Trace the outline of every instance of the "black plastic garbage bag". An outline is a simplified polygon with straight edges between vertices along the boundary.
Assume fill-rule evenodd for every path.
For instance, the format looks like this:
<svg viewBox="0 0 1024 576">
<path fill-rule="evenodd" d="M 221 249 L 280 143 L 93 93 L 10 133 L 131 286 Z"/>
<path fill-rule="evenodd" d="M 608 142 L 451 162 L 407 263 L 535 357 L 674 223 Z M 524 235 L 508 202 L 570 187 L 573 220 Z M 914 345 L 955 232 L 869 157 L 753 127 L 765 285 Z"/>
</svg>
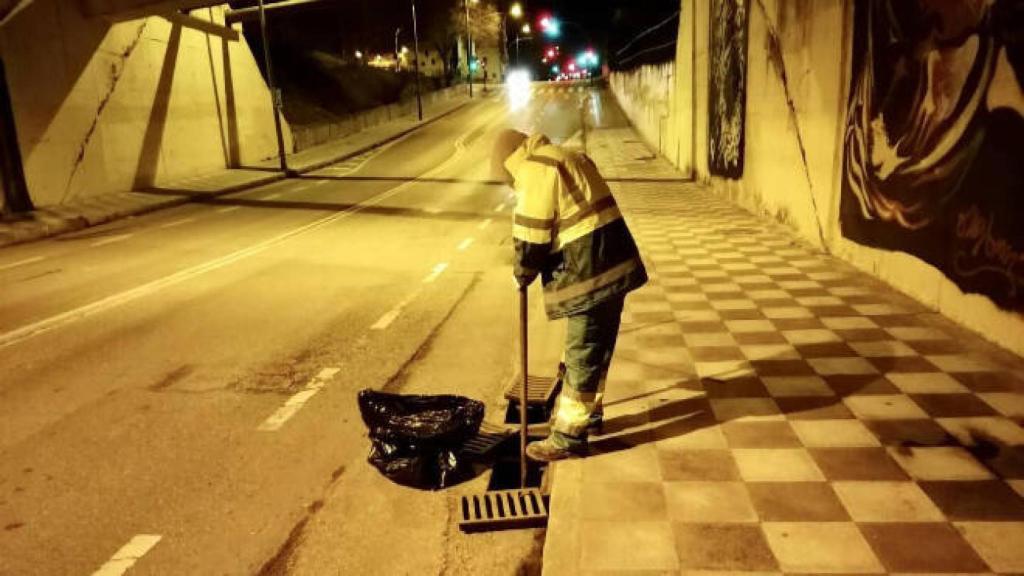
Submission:
<svg viewBox="0 0 1024 576">
<path fill-rule="evenodd" d="M 358 399 L 361 415 L 369 430 L 371 450 L 368 460 L 383 474 L 397 483 L 413 487 L 433 489 L 443 488 L 456 481 L 463 466 L 467 464 L 457 451 L 466 441 L 477 434 L 484 415 L 484 406 L 481 402 L 464 397 L 451 395 L 398 395 L 367 389 L 359 392 Z"/>
</svg>

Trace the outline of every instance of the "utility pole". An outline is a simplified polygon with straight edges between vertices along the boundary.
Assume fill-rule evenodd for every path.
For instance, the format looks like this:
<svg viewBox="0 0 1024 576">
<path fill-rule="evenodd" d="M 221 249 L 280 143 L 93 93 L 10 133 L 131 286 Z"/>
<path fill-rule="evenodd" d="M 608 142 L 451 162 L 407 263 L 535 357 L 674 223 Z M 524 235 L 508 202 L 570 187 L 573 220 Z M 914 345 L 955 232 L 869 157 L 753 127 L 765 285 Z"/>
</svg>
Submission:
<svg viewBox="0 0 1024 576">
<path fill-rule="evenodd" d="M 420 73 L 420 65 L 419 67 L 420 56 L 418 40 L 418 30 L 415 0 L 411 0 L 414 40 L 414 48 L 415 74 L 418 120 L 423 121 L 423 112 L 421 92 Z"/>
<path fill-rule="evenodd" d="M 466 35 L 467 39 L 466 43 L 467 47 L 467 72 L 469 88 L 469 97 L 473 98 L 473 75 L 472 64 L 473 60 L 472 55 L 472 39 L 470 25 L 469 4 L 469 0 L 464 0 L 465 13 L 466 19 Z"/>
<path fill-rule="evenodd" d="M 287 163 L 281 119 L 282 100 L 280 91 L 276 87 L 274 79 L 268 37 L 264 4 L 263 0 L 258 0 L 259 17 L 268 87 L 271 92 L 280 165 L 280 170 L 286 174 L 290 173 Z"/>
</svg>

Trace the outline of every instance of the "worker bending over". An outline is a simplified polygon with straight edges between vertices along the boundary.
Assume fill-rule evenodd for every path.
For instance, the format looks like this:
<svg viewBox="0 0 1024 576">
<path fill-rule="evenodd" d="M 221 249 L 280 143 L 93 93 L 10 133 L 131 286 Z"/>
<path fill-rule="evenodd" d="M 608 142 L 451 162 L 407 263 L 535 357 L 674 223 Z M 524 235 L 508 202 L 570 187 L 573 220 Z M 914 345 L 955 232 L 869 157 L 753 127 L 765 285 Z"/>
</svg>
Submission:
<svg viewBox="0 0 1024 576">
<path fill-rule="evenodd" d="M 513 130 L 504 130 L 497 138 L 492 159 L 495 174 L 514 187 L 517 198 L 513 227 L 515 256 L 514 273 L 521 290 L 541 275 L 548 319 L 567 318 L 567 333 L 564 354 L 565 372 L 561 393 L 557 399 L 550 437 L 527 446 L 527 454 L 532 460 L 548 462 L 586 453 L 588 428 L 601 425 L 604 384 L 616 342 L 625 295 L 646 283 L 647 275 L 635 244 L 608 186 L 589 157 L 554 145 L 543 135 L 530 136 Z"/>
</svg>

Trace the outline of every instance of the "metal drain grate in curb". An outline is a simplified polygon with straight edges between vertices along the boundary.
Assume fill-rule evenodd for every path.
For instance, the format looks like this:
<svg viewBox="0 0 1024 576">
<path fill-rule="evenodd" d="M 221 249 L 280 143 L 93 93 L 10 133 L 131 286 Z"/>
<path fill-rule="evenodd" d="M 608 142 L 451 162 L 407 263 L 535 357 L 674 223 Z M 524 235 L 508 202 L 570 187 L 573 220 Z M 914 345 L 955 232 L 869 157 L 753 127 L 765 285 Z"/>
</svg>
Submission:
<svg viewBox="0 0 1024 576">
<path fill-rule="evenodd" d="M 547 522 L 548 511 L 541 492 L 536 488 L 501 490 L 487 492 L 482 494 L 465 495 L 460 498 L 459 523 L 460 529 L 467 532 L 541 526 Z"/>
<path fill-rule="evenodd" d="M 468 440 L 461 448 L 462 453 L 474 459 L 481 458 L 490 452 L 515 433 L 515 431 L 507 427 L 485 421 L 482 423 L 476 436 Z"/>
<path fill-rule="evenodd" d="M 557 377 L 528 376 L 527 405 L 547 405 L 553 400 L 556 389 L 560 381 Z M 514 380 L 504 389 L 504 398 L 510 401 L 519 402 L 521 395 L 521 380 Z"/>
</svg>

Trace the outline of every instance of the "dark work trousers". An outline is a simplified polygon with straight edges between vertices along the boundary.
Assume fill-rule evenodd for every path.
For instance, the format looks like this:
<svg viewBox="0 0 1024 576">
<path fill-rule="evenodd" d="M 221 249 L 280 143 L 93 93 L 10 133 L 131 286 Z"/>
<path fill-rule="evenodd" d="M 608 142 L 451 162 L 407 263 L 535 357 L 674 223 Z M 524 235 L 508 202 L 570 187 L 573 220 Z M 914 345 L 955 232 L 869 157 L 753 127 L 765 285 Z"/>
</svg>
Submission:
<svg viewBox="0 0 1024 576">
<path fill-rule="evenodd" d="M 608 300 L 581 314 L 568 316 L 564 361 L 566 369 L 561 392 L 556 402 L 551 437 L 558 446 L 574 448 L 585 444 L 588 423 L 592 415 L 601 411 L 605 382 L 617 339 L 624 302 L 624 295 Z"/>
</svg>

